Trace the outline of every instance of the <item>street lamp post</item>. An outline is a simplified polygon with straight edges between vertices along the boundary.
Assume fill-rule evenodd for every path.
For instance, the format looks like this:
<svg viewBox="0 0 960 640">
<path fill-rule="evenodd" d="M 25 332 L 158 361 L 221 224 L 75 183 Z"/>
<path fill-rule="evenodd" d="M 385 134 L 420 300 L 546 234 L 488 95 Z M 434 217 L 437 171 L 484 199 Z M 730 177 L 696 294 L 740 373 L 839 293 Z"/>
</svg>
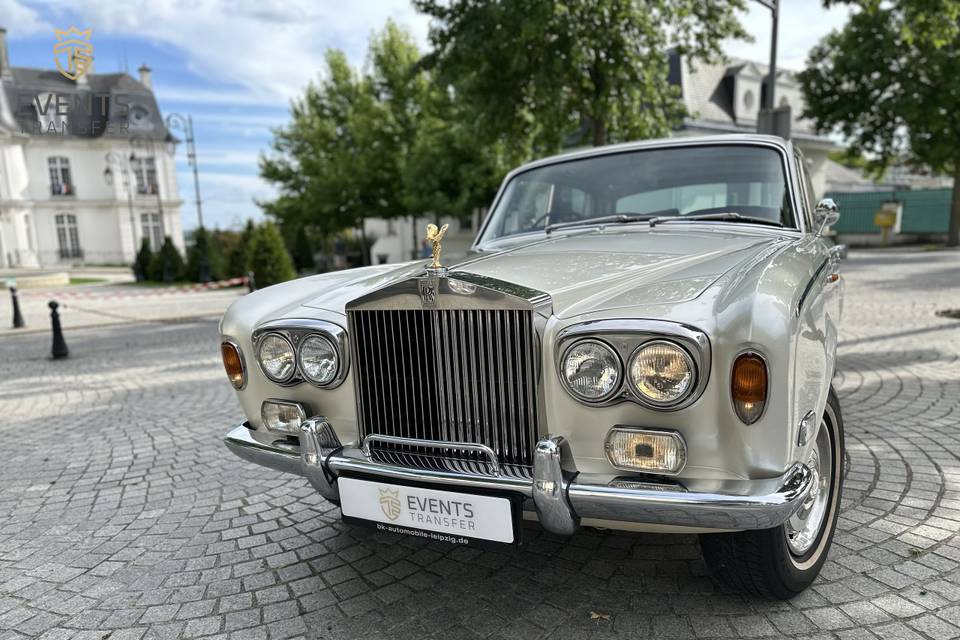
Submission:
<svg viewBox="0 0 960 640">
<path fill-rule="evenodd" d="M 195 194 L 195 202 L 199 231 L 204 232 L 202 209 L 202 201 L 200 193 L 198 164 L 196 151 L 194 131 L 191 116 L 186 116 L 176 113 L 168 115 L 166 122 L 169 129 L 178 129 L 184 132 L 187 149 L 187 160 L 192 170 Z M 200 255 L 200 280 L 207 283 L 210 279 L 208 257 L 205 249 Z"/>
<path fill-rule="evenodd" d="M 774 113 L 775 109 L 775 95 L 779 8 L 779 0 L 755 0 L 771 11 L 772 19 L 772 26 L 770 52 L 769 72 L 767 80 L 767 88 L 765 104 L 763 106 L 766 112 L 758 120 L 759 133 L 772 133 L 779 134 L 785 137 L 789 138 L 789 114 L 785 123 L 778 123 Z M 785 129 L 780 131 L 777 129 Z"/>
<path fill-rule="evenodd" d="M 128 207 L 134 257 L 137 252 L 137 238 L 131 181 L 132 175 L 131 161 L 133 154 L 129 157 L 110 151 L 105 156 L 107 166 L 104 172 L 105 182 L 111 187 L 114 183 L 114 166 L 119 171 L 122 177 L 122 185 L 127 193 Z M 143 279 L 145 274 L 140 273 L 139 268 L 134 259 L 135 277 L 139 280 Z"/>
</svg>

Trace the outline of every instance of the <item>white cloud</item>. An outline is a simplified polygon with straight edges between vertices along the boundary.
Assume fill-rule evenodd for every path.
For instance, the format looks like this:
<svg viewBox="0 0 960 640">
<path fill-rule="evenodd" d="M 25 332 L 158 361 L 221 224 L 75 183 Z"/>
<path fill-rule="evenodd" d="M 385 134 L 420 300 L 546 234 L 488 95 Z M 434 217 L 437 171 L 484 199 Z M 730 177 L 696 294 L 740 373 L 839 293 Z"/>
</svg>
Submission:
<svg viewBox="0 0 960 640">
<path fill-rule="evenodd" d="M 778 67 L 793 70 L 804 69 L 808 52 L 819 40 L 833 30 L 844 26 L 850 9 L 839 5 L 824 10 L 821 0 L 781 0 L 778 34 Z M 749 2 L 748 11 L 740 16 L 743 26 L 755 38 L 753 43 L 727 42 L 726 52 L 730 57 L 743 58 L 766 64 L 769 60 L 770 42 L 772 23 L 770 10 L 757 2 Z"/>
<path fill-rule="evenodd" d="M 14 38 L 31 35 L 44 31 L 48 31 L 53 28 L 38 16 L 37 12 L 16 0 L 0 0 L 0 27 L 7 27 L 9 37 Z"/>
<path fill-rule="evenodd" d="M 172 45 L 186 52 L 190 69 L 210 81 L 235 84 L 249 91 L 255 100 L 272 95 L 280 105 L 299 94 L 308 81 L 315 79 L 322 66 L 324 51 L 330 47 L 343 48 L 355 64 L 362 64 L 369 35 L 389 18 L 410 27 L 420 42 L 425 42 L 427 21 L 416 13 L 408 0 L 354 0 L 347 5 L 339 0 L 283 0 L 272 4 L 234 0 L 169 0 L 165 2 L 140 2 L 118 3 L 95 0 L 74 0 L 69 7 L 88 24 L 96 26 L 98 33 L 141 37 Z M 195 102 L 202 96 L 194 95 L 190 99 Z"/>
<path fill-rule="evenodd" d="M 205 227 L 237 228 L 243 225 L 246 219 L 263 219 L 263 212 L 255 205 L 254 200 L 268 200 L 276 197 L 276 190 L 256 175 L 201 171 L 201 198 L 203 202 Z M 185 166 L 180 166 L 177 177 L 184 203 L 181 208 L 183 223 L 186 229 L 194 228 L 197 222 L 192 189 L 192 175 Z"/>
</svg>

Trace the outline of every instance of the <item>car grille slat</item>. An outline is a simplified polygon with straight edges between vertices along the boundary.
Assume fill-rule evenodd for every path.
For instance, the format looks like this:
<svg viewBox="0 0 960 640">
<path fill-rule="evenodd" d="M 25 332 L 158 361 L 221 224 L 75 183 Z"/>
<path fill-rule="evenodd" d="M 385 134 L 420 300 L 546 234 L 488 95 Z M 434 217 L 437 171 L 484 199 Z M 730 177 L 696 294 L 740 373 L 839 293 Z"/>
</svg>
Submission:
<svg viewBox="0 0 960 640">
<path fill-rule="evenodd" d="M 356 383 L 360 438 L 373 434 L 445 442 L 461 442 L 487 445 L 496 453 L 503 469 L 515 474 L 529 475 L 533 449 L 539 432 L 537 404 L 536 364 L 538 351 L 532 313 L 526 310 L 416 310 L 353 310 L 348 312 Z M 429 468 L 442 468 L 469 473 L 491 473 L 488 457 L 473 450 L 408 446 L 374 441 L 370 451 L 386 462 Z"/>
</svg>

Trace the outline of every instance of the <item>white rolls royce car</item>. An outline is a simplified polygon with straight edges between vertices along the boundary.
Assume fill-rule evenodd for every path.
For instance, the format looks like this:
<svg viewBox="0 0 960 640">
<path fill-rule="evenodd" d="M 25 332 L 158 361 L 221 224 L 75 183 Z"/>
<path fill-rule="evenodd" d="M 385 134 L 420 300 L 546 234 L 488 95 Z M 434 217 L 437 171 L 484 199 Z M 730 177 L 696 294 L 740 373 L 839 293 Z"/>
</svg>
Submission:
<svg viewBox="0 0 960 640">
<path fill-rule="evenodd" d="M 244 460 L 304 477 L 352 523 L 458 544 L 522 544 L 522 519 L 535 520 L 553 535 L 570 536 L 581 527 L 699 534 L 705 559 L 714 572 L 734 586 L 774 598 L 789 598 L 805 589 L 819 573 L 834 534 L 843 477 L 844 445 L 840 406 L 832 388 L 843 282 L 838 272 L 839 255 L 822 236 L 839 215 L 832 200 L 815 201 L 804 159 L 798 149 L 779 138 L 747 135 L 646 141 L 560 155 L 520 167 L 506 177 L 467 259 L 443 265 L 441 251 L 444 229 L 430 228 L 434 259 L 367 267 L 307 277 L 252 293 L 234 302 L 221 321 L 223 363 L 248 420 L 227 432 L 226 446 Z"/>
</svg>

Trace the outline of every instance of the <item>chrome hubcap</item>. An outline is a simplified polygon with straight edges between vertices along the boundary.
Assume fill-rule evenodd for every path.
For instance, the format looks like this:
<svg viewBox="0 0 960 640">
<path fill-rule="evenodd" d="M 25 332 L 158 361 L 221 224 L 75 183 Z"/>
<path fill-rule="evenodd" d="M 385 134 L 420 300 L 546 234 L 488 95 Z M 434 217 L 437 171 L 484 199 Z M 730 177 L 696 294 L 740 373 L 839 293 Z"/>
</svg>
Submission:
<svg viewBox="0 0 960 640">
<path fill-rule="evenodd" d="M 817 432 L 815 445 L 811 450 L 806 463 L 811 472 L 811 488 L 807 498 L 798 510 L 786 523 L 785 530 L 788 545 L 793 555 L 802 556 L 809 551 L 817 539 L 826 517 L 833 473 L 833 455 L 830 441 L 829 428 L 825 421 L 821 421 Z"/>
</svg>

